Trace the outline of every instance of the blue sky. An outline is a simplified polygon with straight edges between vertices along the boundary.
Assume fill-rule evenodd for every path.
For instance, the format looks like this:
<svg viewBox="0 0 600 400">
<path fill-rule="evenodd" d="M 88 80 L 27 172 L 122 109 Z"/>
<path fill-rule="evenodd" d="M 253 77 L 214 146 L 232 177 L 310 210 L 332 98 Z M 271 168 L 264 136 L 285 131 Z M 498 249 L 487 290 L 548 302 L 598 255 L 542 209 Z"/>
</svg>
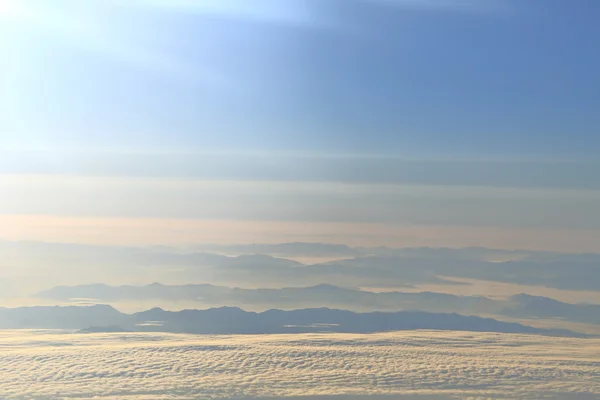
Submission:
<svg viewBox="0 0 600 400">
<path fill-rule="evenodd" d="M 108 6 L 109 2 L 56 2 L 22 2 L 41 15 L 18 24 L 17 16 L 2 29 L 10 36 L 2 69 L 8 84 L 1 128 L 8 133 L 2 144 L 24 147 L 133 149 L 154 151 L 207 150 L 256 150 L 391 154 L 407 156 L 477 158 L 491 155 L 545 158 L 592 158 L 600 151 L 598 101 L 600 58 L 597 51 L 600 29 L 596 24 L 600 7 L 595 1 L 395 0 L 297 0 L 245 2 L 226 0 L 219 6 L 217 1 L 136 1 L 127 6 Z"/>
<path fill-rule="evenodd" d="M 549 190 L 552 197 L 558 190 L 600 190 L 599 88 L 600 3 L 593 0 L 566 1 L 550 0 L 238 0 L 29 1 L 3 0 L 0 9 L 0 34 L 9 39 L 0 43 L 0 133 L 0 173 L 13 176 L 46 175 L 154 179 L 188 179 L 225 181 L 308 182 L 344 182 L 365 187 L 378 184 L 454 187 L 470 186 Z M 62 213 L 41 204 L 30 209 L 17 207 L 20 214 Z M 0 213 L 17 214 L 13 205 L 0 202 Z M 593 222 L 600 210 L 591 206 L 584 208 Z M 440 217 L 439 221 L 460 221 L 460 210 L 450 218 Z M 577 209 L 576 201 L 559 209 Z M 515 200 L 516 222 L 519 218 L 519 202 Z M 319 196 L 302 204 L 310 208 Z M 579 225 L 556 223 L 559 229 Z M 544 225 L 553 225 L 550 213 Z"/>
</svg>

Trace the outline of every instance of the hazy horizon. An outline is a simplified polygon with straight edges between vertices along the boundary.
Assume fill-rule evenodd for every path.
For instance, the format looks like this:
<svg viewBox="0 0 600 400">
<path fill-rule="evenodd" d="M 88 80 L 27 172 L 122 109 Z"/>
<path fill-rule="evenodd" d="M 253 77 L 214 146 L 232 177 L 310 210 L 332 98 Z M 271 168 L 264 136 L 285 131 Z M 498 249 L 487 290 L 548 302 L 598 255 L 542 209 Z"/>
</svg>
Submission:
<svg viewBox="0 0 600 400">
<path fill-rule="evenodd" d="M 0 0 L 0 400 L 114 399 L 367 400 L 600 399 L 600 75 L 600 1 L 589 0 Z"/>
</svg>

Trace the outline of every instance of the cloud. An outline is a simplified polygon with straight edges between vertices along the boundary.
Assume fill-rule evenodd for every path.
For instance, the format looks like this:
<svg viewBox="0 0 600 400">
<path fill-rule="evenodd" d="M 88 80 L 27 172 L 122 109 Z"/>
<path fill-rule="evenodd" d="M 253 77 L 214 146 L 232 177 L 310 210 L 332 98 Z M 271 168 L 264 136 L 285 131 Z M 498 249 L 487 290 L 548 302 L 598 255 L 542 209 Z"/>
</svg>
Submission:
<svg viewBox="0 0 600 400">
<path fill-rule="evenodd" d="M 117 398 L 126 400 L 149 399 L 229 398 L 343 395 L 351 396 L 436 394 L 464 398 L 534 398 L 561 393 L 600 395 L 598 340 L 562 339 L 499 334 L 417 332 L 368 335 L 314 335 L 202 336 L 155 334 L 95 334 L 83 335 L 21 331 L 1 331 L 0 336 L 0 395 L 3 399 L 32 398 Z"/>
<path fill-rule="evenodd" d="M 279 243 L 283 241 L 292 241 L 344 243 L 357 246 L 432 247 L 452 247 L 479 246 L 506 249 L 521 249 L 570 252 L 599 252 L 599 245 L 596 239 L 600 234 L 600 229 L 543 229 L 518 227 L 514 228 L 464 225 L 458 226 L 400 224 L 386 223 L 359 223 L 292 221 L 243 220 L 223 219 L 129 218 L 67 216 L 32 214 L 9 215 L 0 213 L 0 237 L 9 240 L 31 240 L 68 243 L 119 246 L 169 246 L 182 247 L 199 243 L 217 243 L 221 244 L 261 242 L 266 243 Z"/>
<path fill-rule="evenodd" d="M 51 175 L 6 175 L 0 177 L 0 189 L 5 195 L 0 198 L 0 213 L 4 214 L 77 216 L 84 217 L 214 219 L 279 221 L 304 221 L 321 222 L 494 227 L 557 229 L 600 229 L 600 190 L 577 190 L 485 187 L 452 185 L 378 184 L 338 182 L 257 181 L 176 179 L 172 178 L 55 176 Z"/>
<path fill-rule="evenodd" d="M 141 152 L 129 151 L 71 151 L 64 149 L 55 151 L 5 151 L 1 153 L 0 166 L 6 173 L 25 174 L 131 177 L 176 178 L 207 180 L 317 182 L 336 182 L 370 184 L 419 184 L 447 186 L 482 186 L 514 188 L 595 189 L 600 189 L 600 163 L 596 160 L 585 159 L 575 160 L 570 159 L 502 158 L 479 158 L 475 156 L 465 159 L 422 156 L 419 160 L 410 155 L 373 154 L 320 152 L 273 151 L 269 152 L 235 151 L 196 151 L 182 150 L 166 151 L 162 150 Z"/>
</svg>

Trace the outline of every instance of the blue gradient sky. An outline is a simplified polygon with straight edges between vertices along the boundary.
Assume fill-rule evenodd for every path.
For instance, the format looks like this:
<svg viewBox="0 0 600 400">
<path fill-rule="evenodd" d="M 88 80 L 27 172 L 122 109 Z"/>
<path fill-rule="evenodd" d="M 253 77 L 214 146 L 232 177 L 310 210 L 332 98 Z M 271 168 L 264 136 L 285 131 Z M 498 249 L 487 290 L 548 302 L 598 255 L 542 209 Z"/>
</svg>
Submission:
<svg viewBox="0 0 600 400">
<path fill-rule="evenodd" d="M 107 6 L 108 2 L 31 1 L 43 22 L 8 23 L 2 30 L 12 39 L 5 46 L 2 74 L 7 81 L 2 100 L 12 105 L 3 111 L 1 130 L 8 133 L 2 142 L 19 147 L 93 148 L 151 150 L 259 150 L 372 153 L 480 158 L 484 156 L 595 157 L 600 150 L 598 100 L 600 57 L 598 50 L 600 5 L 596 2 L 482 0 L 478 1 L 380 0 L 260 0 L 252 2 L 220 1 L 138 1 L 139 6 Z"/>
<path fill-rule="evenodd" d="M 559 190 L 600 190 L 600 73 L 600 24 L 600 3 L 594 0 L 280 0 L 204 0 L 60 1 L 6 1 L 0 12 L 0 68 L 0 172 L 10 177 L 3 190 L 12 190 L 13 176 L 87 176 L 102 187 L 99 177 L 172 180 L 177 178 L 224 181 L 309 182 L 343 182 L 364 187 L 375 184 L 454 187 L 471 186 L 547 190 L 552 198 Z M 0 201 L 0 214 L 67 214 L 39 205 L 28 209 Z M 600 209 L 591 205 L 584 212 L 595 222 Z M 453 216 L 438 221 L 459 220 L 460 212 L 448 207 Z M 311 208 L 318 197 L 306 199 L 301 206 Z M 551 227 L 554 211 L 541 219 Z M 562 210 L 577 209 L 577 202 L 566 203 Z M 524 213 L 515 199 L 516 220 Z M 26 185 L 25 198 L 38 188 Z M 578 224 L 557 222 L 556 229 Z M 328 212 L 318 213 L 326 223 Z"/>
</svg>

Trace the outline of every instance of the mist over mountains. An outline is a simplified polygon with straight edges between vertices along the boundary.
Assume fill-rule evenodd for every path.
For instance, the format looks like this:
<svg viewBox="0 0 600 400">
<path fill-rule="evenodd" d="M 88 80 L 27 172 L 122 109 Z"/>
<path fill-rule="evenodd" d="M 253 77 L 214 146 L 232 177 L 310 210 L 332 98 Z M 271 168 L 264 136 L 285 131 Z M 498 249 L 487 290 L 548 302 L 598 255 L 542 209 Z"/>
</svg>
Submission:
<svg viewBox="0 0 600 400">
<path fill-rule="evenodd" d="M 436 313 L 451 313 L 509 319 L 529 324 L 532 319 L 544 321 L 540 326 L 571 327 L 565 323 L 600 324 L 600 254 L 566 254 L 517 250 L 512 251 L 480 248 L 417 248 L 359 247 L 322 243 L 296 243 L 229 245 L 192 245 L 180 248 L 160 246 L 142 248 L 29 242 L 0 241 L 3 256 L 0 265 L 0 286 L 3 299 L 28 297 L 28 303 L 12 302 L 12 306 L 27 304 L 109 304 L 132 312 L 158 307 L 174 310 L 228 306 L 259 312 L 276 307 L 285 310 L 326 307 L 361 312 L 388 311 L 418 311 Z M 486 284 L 519 285 L 507 295 L 488 293 Z M 471 290 L 472 282 L 479 282 L 479 291 Z M 552 295 L 567 292 L 560 300 Z M 306 259 L 325 260 L 310 264 Z M 124 309 L 121 302 L 130 302 Z"/>
<path fill-rule="evenodd" d="M 262 310 L 274 307 L 288 309 L 303 307 L 332 307 L 360 311 L 396 311 L 407 310 L 443 313 L 452 312 L 469 315 L 493 315 L 520 318 L 559 319 L 576 322 L 600 324 L 600 305 L 588 304 L 573 304 L 562 302 L 546 297 L 523 294 L 500 300 L 477 296 L 460 296 L 442 293 L 426 292 L 413 293 L 392 291 L 388 292 L 373 292 L 364 290 L 344 288 L 332 285 L 324 284 L 311 287 L 293 287 L 278 289 L 252 289 L 221 287 L 208 284 L 195 285 L 171 286 L 155 283 L 145 286 L 121 286 L 115 287 L 101 284 L 66 287 L 56 287 L 37 294 L 41 298 L 65 301 L 73 301 L 110 302 L 147 300 L 159 304 L 170 301 L 187 301 L 205 305 L 218 306 L 241 306 L 256 310 Z"/>
<path fill-rule="evenodd" d="M 115 285 L 142 285 L 156 282 L 173 285 L 208 283 L 215 285 L 255 288 L 269 287 L 274 288 L 328 284 L 344 287 L 410 287 L 428 284 L 453 286 L 469 284 L 464 280 L 475 279 L 485 281 L 579 291 L 600 291 L 600 254 L 566 254 L 524 251 L 512 251 L 477 248 L 452 249 L 448 248 L 365 248 L 319 243 L 295 243 L 264 245 L 195 245 L 184 248 L 156 247 L 143 248 L 0 241 L 0 249 L 4 255 L 0 265 L 8 268 L 0 270 L 0 280 L 4 286 L 20 291 L 37 292 L 53 286 L 91 284 L 99 282 Z M 325 262 L 305 263 L 292 259 L 315 258 L 326 258 Z"/>
<path fill-rule="evenodd" d="M 489 332 L 540 334 L 562 336 L 585 336 L 568 330 L 536 328 L 517 323 L 504 322 L 492 319 L 454 314 L 442 314 L 419 312 L 402 312 L 390 313 L 382 312 L 362 313 L 324 308 L 292 310 L 288 311 L 273 309 L 258 313 L 245 311 L 236 307 L 225 307 L 202 310 L 185 310 L 174 312 L 156 308 L 133 314 L 124 314 L 110 306 L 102 305 L 93 306 L 0 308 L 0 329 L 78 329 L 84 332 L 118 332 L 122 331 L 143 332 L 160 332 L 206 334 L 264 334 L 287 333 L 331 332 L 342 333 L 371 333 L 404 330 L 444 330 Z"/>
</svg>

